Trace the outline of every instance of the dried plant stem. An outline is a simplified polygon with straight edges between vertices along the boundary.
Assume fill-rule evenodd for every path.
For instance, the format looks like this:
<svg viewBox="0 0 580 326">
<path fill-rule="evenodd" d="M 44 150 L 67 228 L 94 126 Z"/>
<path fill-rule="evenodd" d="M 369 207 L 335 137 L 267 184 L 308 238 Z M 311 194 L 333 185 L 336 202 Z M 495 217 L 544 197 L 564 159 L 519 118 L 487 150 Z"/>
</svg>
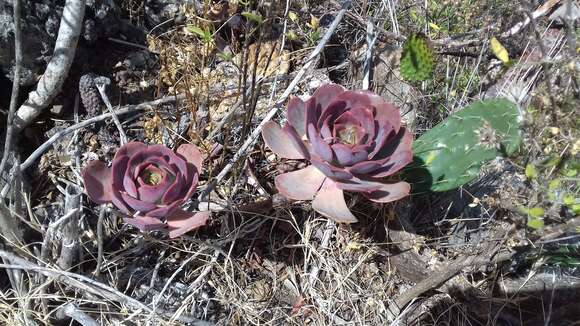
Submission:
<svg viewBox="0 0 580 326">
<path fill-rule="evenodd" d="M 105 214 L 107 209 L 106 205 L 101 205 L 100 207 L 98 220 L 97 223 L 97 264 L 95 268 L 94 274 L 99 276 L 103 261 L 103 225 Z"/>
<path fill-rule="evenodd" d="M 371 79 L 372 73 L 372 62 L 373 64 L 372 55 L 372 49 L 377 38 L 374 29 L 374 25 L 371 18 L 367 22 L 366 36 L 367 48 L 365 53 L 364 72 L 364 76 L 362 86 L 363 90 L 368 90 L 370 86 Z"/>
<path fill-rule="evenodd" d="M 36 117 L 49 105 L 60 90 L 67 76 L 75 55 L 78 39 L 81 31 L 85 10 L 85 0 L 67 0 L 64 7 L 57 38 L 54 49 L 53 55 L 44 73 L 40 79 L 37 88 L 29 94 L 28 100 L 17 110 L 14 122 L 14 127 L 18 132 L 33 122 Z"/>
<path fill-rule="evenodd" d="M 82 194 L 81 190 L 75 186 L 69 185 L 66 187 L 65 204 L 65 211 L 76 211 L 66 223 L 64 227 L 60 228 L 61 238 L 61 252 L 57 263 L 61 269 L 66 270 L 71 268 L 77 258 L 79 242 L 79 216 L 78 212 L 80 211 Z"/>
<path fill-rule="evenodd" d="M 294 90 L 305 74 L 317 61 L 320 54 L 343 18 L 347 10 L 350 5 L 350 1 L 346 1 L 341 10 L 338 12 L 333 21 L 316 47 L 309 56 L 304 64 L 286 89 L 260 123 L 253 131 L 231 160 L 213 180 L 199 196 L 199 201 L 203 201 L 211 192 L 217 184 L 219 184 L 238 162 L 238 161 L 246 156 L 248 151 L 253 147 L 261 131 L 262 126 L 272 119 L 279 111 L 283 104 Z"/>
<path fill-rule="evenodd" d="M 57 311 L 57 317 L 63 319 L 66 317 L 68 317 L 74 320 L 83 326 L 99 326 L 99 324 L 91 317 L 79 309 L 74 303 L 68 303 L 61 307 Z"/>
<path fill-rule="evenodd" d="M 54 142 L 66 135 L 76 130 L 81 129 L 90 125 L 96 123 L 106 120 L 112 117 L 113 113 L 104 113 L 104 114 L 91 118 L 69 127 L 56 133 L 40 146 L 20 165 L 20 169 L 24 171 L 34 163 L 44 152 L 50 148 Z M 157 100 L 136 105 L 127 106 L 115 112 L 117 116 L 119 116 L 130 113 L 144 110 L 153 106 L 157 106 L 162 104 L 184 100 L 186 95 L 180 94 L 178 95 L 165 97 Z"/>
<path fill-rule="evenodd" d="M 51 251 L 52 241 L 54 237 L 56 231 L 61 225 L 65 223 L 76 214 L 78 214 L 79 210 L 80 209 L 76 208 L 71 210 L 57 220 L 51 223 L 50 224 L 45 233 L 41 250 L 40 261 L 47 264 L 49 263 L 48 259 Z"/>
<path fill-rule="evenodd" d="M 324 249 L 328 248 L 331 238 L 336 228 L 336 222 L 328 218 L 326 224 L 321 244 L 321 248 Z M 318 265 L 313 266 L 309 275 L 309 279 L 308 280 L 310 287 L 313 287 L 317 280 L 320 270 L 320 266 Z"/>
<path fill-rule="evenodd" d="M 162 289 L 153 302 L 153 307 L 147 324 L 150 325 L 152 321 L 153 321 L 160 301 L 171 283 L 175 278 L 183 269 L 185 266 L 195 259 L 199 255 L 195 254 L 193 255 L 192 255 L 182 262 L 180 266 L 173 273 L 168 279 L 164 285 Z"/>
<path fill-rule="evenodd" d="M 152 312 L 151 308 L 139 301 L 122 293 L 114 288 L 85 276 L 78 274 L 39 266 L 0 247 L 0 257 L 10 260 L 13 264 L 0 264 L 0 268 L 34 271 L 47 277 L 51 277 L 58 281 L 100 297 L 116 302 L 120 303 L 135 311 L 144 311 L 148 313 Z M 213 324 L 188 316 L 180 316 L 179 321 L 195 325 L 204 326 Z M 172 317 L 172 313 L 164 310 L 158 309 L 159 313 L 167 317 Z"/>
<path fill-rule="evenodd" d="M 107 95 L 105 91 L 105 84 L 100 82 L 96 82 L 96 86 L 102 99 L 110 114 L 119 132 L 121 144 L 122 146 L 128 142 L 127 136 L 123 129 L 122 125 L 114 109 L 111 104 Z"/>
<path fill-rule="evenodd" d="M 21 0 L 14 0 L 13 3 L 14 37 L 15 49 L 15 61 L 13 73 L 13 80 L 7 124 L 3 155 L 0 161 L 0 177 L 2 177 L 9 156 L 11 151 L 12 139 L 14 129 L 13 124 L 15 114 L 18 101 L 20 86 L 20 73 L 22 65 L 22 46 L 21 23 Z"/>
<path fill-rule="evenodd" d="M 472 267 L 477 267 L 491 263 L 500 263 L 509 260 L 515 253 L 506 251 L 496 254 L 493 251 L 491 254 L 481 255 L 476 254 L 469 256 L 462 256 L 453 261 L 442 270 L 431 274 L 431 276 L 418 283 L 410 289 L 399 295 L 389 306 L 387 310 L 391 320 L 395 319 L 401 312 L 403 308 L 426 292 L 432 290 L 437 289 L 447 281 L 467 268 Z"/>
</svg>

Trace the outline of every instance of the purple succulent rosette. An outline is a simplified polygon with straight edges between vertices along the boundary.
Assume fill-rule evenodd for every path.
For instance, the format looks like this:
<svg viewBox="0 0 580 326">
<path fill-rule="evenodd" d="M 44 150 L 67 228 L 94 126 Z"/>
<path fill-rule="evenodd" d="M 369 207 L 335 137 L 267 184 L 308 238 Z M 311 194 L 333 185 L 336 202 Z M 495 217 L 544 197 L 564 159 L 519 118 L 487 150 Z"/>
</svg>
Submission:
<svg viewBox="0 0 580 326">
<path fill-rule="evenodd" d="M 192 196 L 196 188 L 201 170 L 203 158 L 196 146 L 188 144 L 181 145 L 175 152 L 162 145 L 149 145 L 139 142 L 130 142 L 120 148 L 116 153 L 110 168 L 102 161 L 92 161 L 83 169 L 82 174 L 88 196 L 95 202 L 99 204 L 111 203 L 125 214 L 124 221 L 144 231 L 167 229 L 171 238 L 177 237 L 189 231 L 204 225 L 209 217 L 210 212 L 188 212 L 179 207 Z"/>
<path fill-rule="evenodd" d="M 275 179 L 275 185 L 281 195 L 293 200 L 313 200 L 313 209 L 325 216 L 338 222 L 349 223 L 357 221 L 345 202 L 343 191 L 359 192 L 372 201 L 380 203 L 392 202 L 408 195 L 410 190 L 410 185 L 403 181 L 391 183 L 385 179 L 400 170 L 412 161 L 412 134 L 402 126 L 399 109 L 370 91 L 352 91 L 334 83 L 320 86 L 306 102 L 294 96 L 288 101 L 286 115 L 287 121 L 283 128 L 273 122 L 266 123 L 262 129 L 262 136 L 267 146 L 280 157 L 290 159 L 302 159 L 310 161 L 311 165 L 303 169 L 279 175 Z"/>
</svg>

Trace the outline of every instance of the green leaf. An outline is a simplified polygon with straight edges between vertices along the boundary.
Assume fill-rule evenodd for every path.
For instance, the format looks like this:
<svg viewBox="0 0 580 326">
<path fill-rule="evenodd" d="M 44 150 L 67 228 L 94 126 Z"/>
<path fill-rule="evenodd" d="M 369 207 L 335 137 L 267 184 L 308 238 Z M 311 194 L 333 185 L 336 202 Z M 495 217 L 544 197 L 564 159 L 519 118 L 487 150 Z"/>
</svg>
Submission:
<svg viewBox="0 0 580 326">
<path fill-rule="evenodd" d="M 533 207 L 528 210 L 528 215 L 533 218 L 536 218 L 543 217 L 545 213 L 545 211 L 543 208 L 539 207 Z"/>
<path fill-rule="evenodd" d="M 203 42 L 208 43 L 212 41 L 212 34 L 210 30 L 205 30 L 199 27 L 191 25 L 189 25 L 186 27 L 188 31 L 196 35 L 201 38 Z"/>
<path fill-rule="evenodd" d="M 288 39 L 290 41 L 294 41 L 298 39 L 298 37 L 296 33 L 293 31 L 291 30 L 286 33 L 287 40 Z"/>
<path fill-rule="evenodd" d="M 538 175 L 537 168 L 536 170 L 535 166 L 529 163 L 526 166 L 525 170 L 525 174 L 527 178 L 531 180 L 536 179 L 537 179 Z"/>
<path fill-rule="evenodd" d="M 263 18 L 261 15 L 250 12 L 245 11 L 240 14 L 249 21 L 252 21 L 260 25 L 263 23 Z"/>
<path fill-rule="evenodd" d="M 576 203 L 576 200 L 573 195 L 569 194 L 565 194 L 563 198 L 563 202 L 566 206 L 570 206 Z"/>
<path fill-rule="evenodd" d="M 575 177 L 577 175 L 578 171 L 577 169 L 572 168 L 570 169 L 564 169 L 562 172 L 563 175 L 567 177 Z"/>
<path fill-rule="evenodd" d="M 205 31 L 199 27 L 197 26 L 191 25 L 187 25 L 187 27 L 186 27 L 188 31 L 194 34 L 196 34 L 202 38 L 204 38 L 206 35 Z"/>
<path fill-rule="evenodd" d="M 527 222 L 527 226 L 534 229 L 541 229 L 544 225 L 544 221 L 540 219 L 536 218 L 529 218 Z"/>
<path fill-rule="evenodd" d="M 434 67 L 434 55 L 433 51 L 429 45 L 426 37 L 421 34 L 413 34 L 407 38 L 403 46 L 403 48 L 400 63 L 400 73 L 403 78 L 408 81 L 423 81 L 431 78 Z"/>
<path fill-rule="evenodd" d="M 555 179 L 551 181 L 550 180 L 548 187 L 549 190 L 552 191 L 553 191 L 559 188 L 561 184 L 561 180 L 559 179 Z"/>
</svg>

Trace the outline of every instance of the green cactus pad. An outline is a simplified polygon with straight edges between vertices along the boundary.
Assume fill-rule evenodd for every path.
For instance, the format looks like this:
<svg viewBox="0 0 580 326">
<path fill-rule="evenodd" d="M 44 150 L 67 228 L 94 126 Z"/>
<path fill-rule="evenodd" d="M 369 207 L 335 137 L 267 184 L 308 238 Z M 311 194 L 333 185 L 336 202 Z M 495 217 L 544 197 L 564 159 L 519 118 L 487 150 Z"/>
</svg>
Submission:
<svg viewBox="0 0 580 326">
<path fill-rule="evenodd" d="M 444 191 L 456 188 L 474 179 L 479 175 L 481 166 L 487 161 L 502 155 L 510 155 L 516 151 L 521 141 L 519 130 L 519 111 L 516 104 L 506 99 L 493 99 L 473 103 L 460 111 L 452 115 L 417 139 L 413 144 L 414 161 L 404 172 L 405 179 L 412 184 L 414 192 L 431 191 Z"/>
<path fill-rule="evenodd" d="M 405 80 L 414 82 L 415 81 L 423 81 L 428 79 L 431 77 L 434 66 L 434 55 L 432 50 L 428 44 L 426 37 L 421 34 L 413 34 L 404 42 L 400 63 L 400 71 L 401 75 Z"/>
</svg>

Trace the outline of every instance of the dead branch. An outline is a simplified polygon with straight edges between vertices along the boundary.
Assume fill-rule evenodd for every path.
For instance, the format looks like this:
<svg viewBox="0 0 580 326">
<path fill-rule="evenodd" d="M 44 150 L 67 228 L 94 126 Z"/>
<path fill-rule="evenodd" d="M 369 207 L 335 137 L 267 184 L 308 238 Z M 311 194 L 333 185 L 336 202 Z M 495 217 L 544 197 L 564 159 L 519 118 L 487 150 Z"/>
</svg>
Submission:
<svg viewBox="0 0 580 326">
<path fill-rule="evenodd" d="M 20 86 L 20 76 L 22 64 L 22 58 L 23 54 L 22 49 L 21 22 L 21 0 L 13 0 L 13 11 L 15 47 L 15 62 L 13 72 L 13 80 L 7 124 L 3 155 L 0 161 L 0 176 L 2 178 L 6 164 L 11 151 L 14 117 L 18 101 Z"/>
<path fill-rule="evenodd" d="M 73 266 L 78 254 L 78 247 L 80 243 L 79 234 L 79 216 L 78 211 L 80 210 L 82 193 L 80 189 L 77 186 L 69 185 L 66 188 L 65 205 L 64 206 L 65 211 L 76 211 L 66 223 L 64 227 L 60 229 L 61 237 L 61 249 L 60 256 L 57 263 L 62 270 L 68 270 Z"/>
<path fill-rule="evenodd" d="M 91 317 L 79 309 L 74 303 L 68 303 L 58 309 L 56 314 L 57 318 L 62 319 L 68 317 L 74 320 L 83 326 L 99 326 L 99 324 Z"/>
<path fill-rule="evenodd" d="M 122 304 L 135 311 L 143 311 L 151 313 L 153 310 L 141 302 L 133 298 L 122 293 L 114 288 L 85 276 L 78 274 L 39 266 L 7 250 L 0 248 L 0 257 L 10 260 L 13 264 L 0 264 L 0 268 L 11 269 L 34 271 L 48 277 L 53 278 L 58 281 L 99 297 Z M 176 320 L 194 325 L 205 326 L 212 325 L 211 323 L 188 316 L 182 315 Z M 158 309 L 159 314 L 169 318 L 173 318 L 173 313 L 162 309 Z"/>
<path fill-rule="evenodd" d="M 475 268 L 492 263 L 497 264 L 509 260 L 515 253 L 506 251 L 495 254 L 495 250 L 491 254 L 481 255 L 461 256 L 449 264 L 443 269 L 437 272 L 431 273 L 432 276 L 423 280 L 410 289 L 398 296 L 389 306 L 387 311 L 392 321 L 408 304 L 428 291 L 437 289 L 447 281 L 467 268 Z"/>
<path fill-rule="evenodd" d="M 39 81 L 36 90 L 30 93 L 28 99 L 18 110 L 14 119 L 14 127 L 16 131 L 20 131 L 34 121 L 37 116 L 41 114 L 44 109 L 48 107 L 54 98 L 59 92 L 67 77 L 75 55 L 78 39 L 81 31 L 85 10 L 85 0 L 67 0 L 64 7 L 57 38 L 54 49 L 53 56 L 48 64 L 45 72 Z"/>
<path fill-rule="evenodd" d="M 104 113 L 104 114 L 91 118 L 69 127 L 56 133 L 40 146 L 20 165 L 20 169 L 24 171 L 46 151 L 50 148 L 54 142 L 66 135 L 77 130 L 84 128 L 92 124 L 106 120 L 112 117 L 113 113 Z M 175 96 L 169 96 L 156 100 L 150 102 L 146 102 L 138 105 L 129 105 L 115 112 L 117 116 L 144 110 L 151 107 L 173 102 L 184 100 L 186 95 L 180 94 Z"/>
</svg>

